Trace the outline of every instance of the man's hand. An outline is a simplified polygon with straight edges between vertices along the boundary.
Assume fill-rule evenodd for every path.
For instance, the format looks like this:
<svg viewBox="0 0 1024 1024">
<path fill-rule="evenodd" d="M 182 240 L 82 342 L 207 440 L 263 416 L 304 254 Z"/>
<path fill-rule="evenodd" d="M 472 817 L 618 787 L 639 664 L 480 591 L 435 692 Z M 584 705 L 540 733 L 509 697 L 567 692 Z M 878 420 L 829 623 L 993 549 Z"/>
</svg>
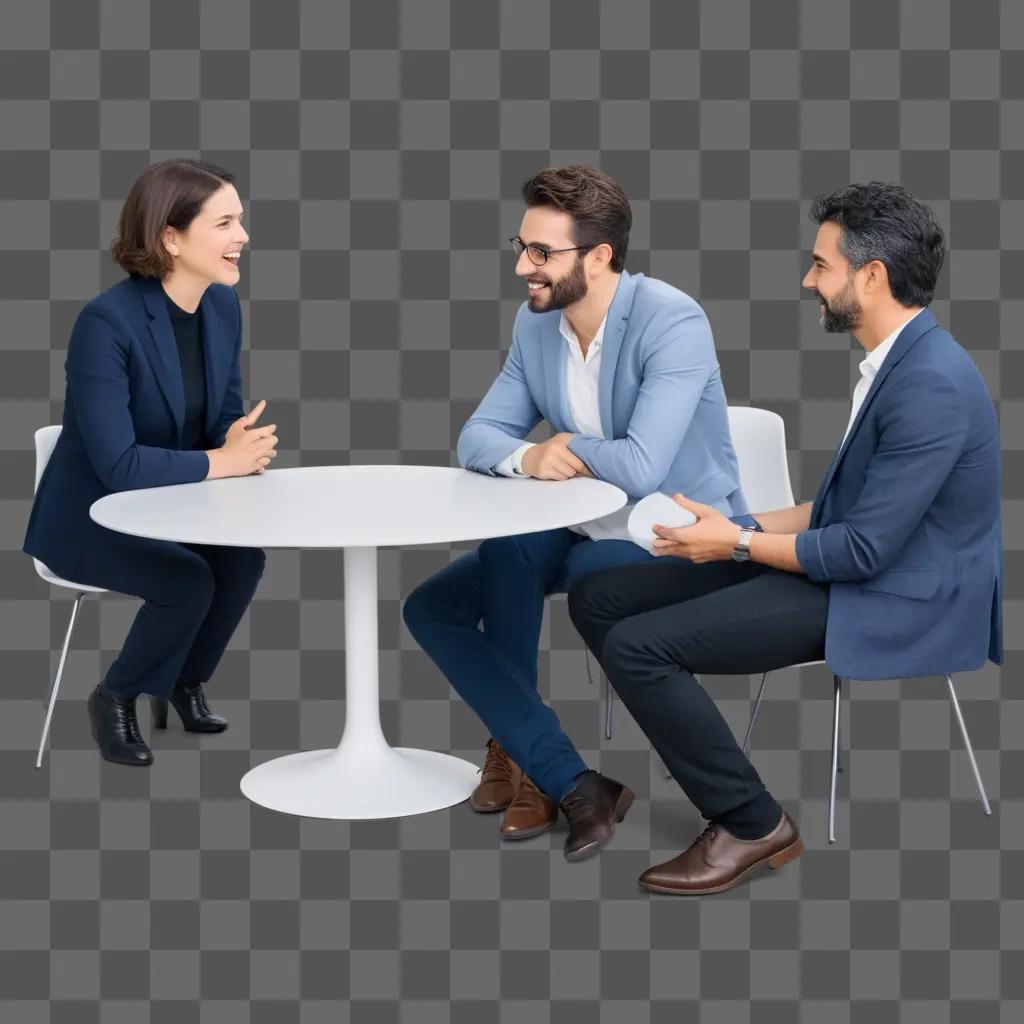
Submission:
<svg viewBox="0 0 1024 1024">
<path fill-rule="evenodd" d="M 741 528 L 714 508 L 687 499 L 680 494 L 675 494 L 672 499 L 681 507 L 690 511 L 697 517 L 697 522 L 688 527 L 673 528 L 656 525 L 652 528 L 657 538 L 652 545 L 655 556 L 669 555 L 699 563 L 731 559 L 733 551 L 739 539 Z"/>
<path fill-rule="evenodd" d="M 547 441 L 533 445 L 523 456 L 521 465 L 523 472 L 532 477 L 549 480 L 565 480 L 577 476 L 593 476 L 587 466 L 569 450 L 568 445 L 573 435 L 569 433 L 559 433 Z"/>
</svg>

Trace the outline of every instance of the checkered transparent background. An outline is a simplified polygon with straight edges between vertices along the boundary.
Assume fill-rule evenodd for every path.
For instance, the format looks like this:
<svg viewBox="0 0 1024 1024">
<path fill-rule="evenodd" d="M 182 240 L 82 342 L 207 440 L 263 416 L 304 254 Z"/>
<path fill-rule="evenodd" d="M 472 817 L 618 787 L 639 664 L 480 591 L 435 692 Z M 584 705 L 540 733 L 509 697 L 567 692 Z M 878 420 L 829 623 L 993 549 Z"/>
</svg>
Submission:
<svg viewBox="0 0 1024 1024">
<path fill-rule="evenodd" d="M 11 1024 L 423 1022 L 958 1022 L 1006 1024 L 1024 1015 L 1024 701 L 1020 700 L 1024 470 L 1024 6 L 1014 0 L 616 0 L 210 0 L 1 3 L 0 34 L 0 1019 Z M 641 894 L 635 876 L 689 843 L 701 824 L 621 707 L 609 742 L 563 600 L 551 604 L 540 656 L 542 686 L 590 763 L 634 786 L 640 798 L 609 849 L 580 866 L 562 860 L 563 828 L 516 848 L 499 848 L 495 820 L 459 808 L 400 821 L 350 823 L 291 818 L 249 804 L 236 785 L 247 768 L 280 753 L 335 744 L 343 721 L 342 571 L 338 553 L 272 551 L 262 586 L 208 692 L 232 725 L 222 737 L 158 735 L 149 772 L 101 762 L 89 735 L 83 700 L 117 652 L 138 603 L 112 594 L 84 604 L 43 770 L 33 769 L 43 698 L 70 611 L 69 594 L 45 587 L 20 551 L 33 483 L 32 431 L 61 418 L 65 342 L 81 304 L 121 276 L 105 253 L 126 188 L 152 160 L 200 154 L 237 174 L 253 241 L 242 261 L 246 397 L 266 397 L 283 442 L 279 465 L 453 462 L 456 432 L 500 366 L 522 290 L 504 241 L 520 220 L 519 182 L 548 163 L 589 162 L 625 186 L 636 217 L 628 268 L 667 280 L 700 299 L 711 318 L 729 401 L 773 408 L 785 418 L 795 493 L 809 500 L 845 425 L 860 348 L 821 331 L 799 288 L 814 230 L 805 213 L 810 198 L 852 180 L 899 179 L 934 206 L 952 247 L 933 310 L 975 357 L 1000 411 L 1004 448 L 1007 664 L 959 678 L 961 697 L 995 812 L 983 817 L 939 680 L 855 683 L 848 723 L 854 749 L 841 785 L 840 843 L 829 849 L 824 832 L 831 686 L 823 668 L 776 673 L 754 737 L 756 766 L 802 827 L 809 850 L 797 865 L 729 894 L 697 901 Z M 400 625 L 401 597 L 454 553 L 442 547 L 381 552 L 382 714 L 391 741 L 480 757 L 485 733 Z M 743 728 L 755 679 L 722 677 L 707 682 L 733 726 Z"/>
</svg>

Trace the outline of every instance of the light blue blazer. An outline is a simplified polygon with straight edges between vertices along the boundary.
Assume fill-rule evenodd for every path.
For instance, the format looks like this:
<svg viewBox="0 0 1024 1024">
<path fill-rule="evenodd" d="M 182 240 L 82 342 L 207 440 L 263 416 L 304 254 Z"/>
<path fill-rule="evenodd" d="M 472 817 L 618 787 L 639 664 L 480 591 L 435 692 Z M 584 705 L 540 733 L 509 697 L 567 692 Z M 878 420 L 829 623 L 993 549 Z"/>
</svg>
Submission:
<svg viewBox="0 0 1024 1024">
<path fill-rule="evenodd" d="M 511 349 L 502 370 L 459 435 L 457 454 L 462 467 L 494 476 L 494 467 L 521 446 L 527 434 L 543 419 L 557 431 L 574 434 L 569 447 L 598 478 L 617 485 L 634 501 L 654 492 L 681 493 L 731 516 L 750 511 L 739 486 L 738 465 L 729 430 L 726 399 L 710 327 L 703 309 L 690 296 L 659 280 L 623 271 L 607 315 L 599 378 L 599 407 L 603 438 L 580 435 L 569 412 L 566 384 L 566 342 L 559 331 L 560 311 L 532 313 L 524 302 L 515 319 Z"/>
<path fill-rule="evenodd" d="M 981 667 L 987 659 L 1002 663 L 1002 553 L 1000 507 L 1000 440 L 996 413 L 982 377 L 969 354 L 937 322 L 926 308 L 903 328 L 874 379 L 848 435 L 826 473 L 813 504 L 809 530 L 796 536 L 796 555 L 810 579 L 831 583 L 826 636 L 826 661 L 836 674 L 850 678 L 877 679 L 942 675 Z"/>
</svg>

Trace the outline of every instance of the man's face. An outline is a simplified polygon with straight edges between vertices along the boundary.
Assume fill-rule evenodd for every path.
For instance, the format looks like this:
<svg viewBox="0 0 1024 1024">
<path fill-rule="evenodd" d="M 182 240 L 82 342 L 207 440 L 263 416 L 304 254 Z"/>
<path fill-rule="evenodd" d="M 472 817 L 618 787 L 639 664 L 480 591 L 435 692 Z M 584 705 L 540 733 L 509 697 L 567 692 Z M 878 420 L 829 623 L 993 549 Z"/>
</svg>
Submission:
<svg viewBox="0 0 1024 1024">
<path fill-rule="evenodd" d="M 586 296 L 588 288 L 584 271 L 584 253 L 577 251 L 552 253 L 541 267 L 533 263 L 525 249 L 519 256 L 515 270 L 517 275 L 526 282 L 528 307 L 532 312 L 539 313 L 562 309 L 577 302 Z M 567 212 L 540 206 L 527 209 L 517 233 L 525 244 L 536 244 L 547 250 L 567 249 L 576 245 L 572 232 L 572 217 Z"/>
<path fill-rule="evenodd" d="M 835 223 L 827 221 L 820 225 L 814 247 L 811 268 L 803 280 L 802 285 L 815 293 L 820 305 L 820 324 L 828 333 L 848 333 L 860 326 L 863 311 L 855 289 L 855 275 L 849 262 L 839 248 L 840 227 Z"/>
</svg>

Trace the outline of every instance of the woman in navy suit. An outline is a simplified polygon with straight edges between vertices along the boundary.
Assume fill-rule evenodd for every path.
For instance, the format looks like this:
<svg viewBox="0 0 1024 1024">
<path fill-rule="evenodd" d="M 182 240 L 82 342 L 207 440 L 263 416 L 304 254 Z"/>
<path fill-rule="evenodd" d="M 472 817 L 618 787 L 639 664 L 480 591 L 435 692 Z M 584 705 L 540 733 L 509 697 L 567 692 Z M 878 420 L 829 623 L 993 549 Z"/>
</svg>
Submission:
<svg viewBox="0 0 1024 1024">
<path fill-rule="evenodd" d="M 87 701 L 92 730 L 103 758 L 122 764 L 151 765 L 153 755 L 139 732 L 135 704 L 140 692 L 151 696 L 155 727 L 165 728 L 169 700 L 190 732 L 223 732 L 227 721 L 209 709 L 201 686 L 211 677 L 261 578 L 266 556 L 258 549 L 183 544 L 135 537 L 102 528 L 88 517 L 91 503 L 111 492 L 262 473 L 276 454 L 276 427 L 255 425 L 265 403 L 244 415 L 240 372 L 241 310 L 234 286 L 239 280 L 238 257 L 249 237 L 241 225 L 242 207 L 230 172 L 190 158 L 154 164 L 133 184 L 123 208 L 111 255 L 129 276 L 89 302 L 78 316 L 68 344 L 63 429 L 37 490 L 23 549 L 65 579 L 140 597 L 144 600 L 119 655 Z"/>
</svg>

